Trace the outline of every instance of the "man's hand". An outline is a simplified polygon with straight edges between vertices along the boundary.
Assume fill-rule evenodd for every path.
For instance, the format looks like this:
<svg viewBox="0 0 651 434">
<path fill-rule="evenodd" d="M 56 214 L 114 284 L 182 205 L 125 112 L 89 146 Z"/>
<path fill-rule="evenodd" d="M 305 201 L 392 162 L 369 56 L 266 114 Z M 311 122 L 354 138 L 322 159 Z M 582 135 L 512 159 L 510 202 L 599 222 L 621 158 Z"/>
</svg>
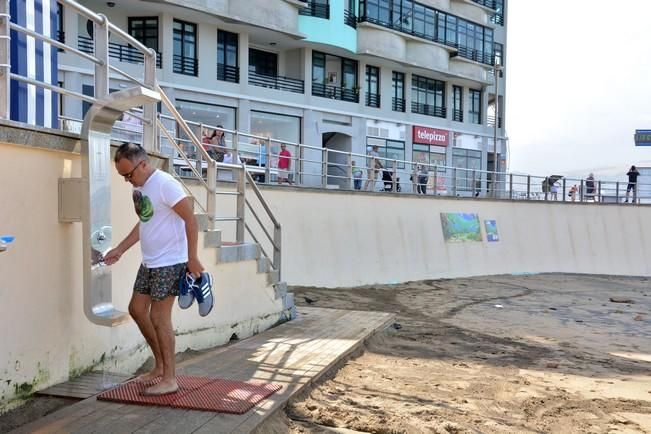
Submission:
<svg viewBox="0 0 651 434">
<path fill-rule="evenodd" d="M 204 272 L 204 268 L 198 258 L 191 258 L 188 260 L 187 267 L 188 271 L 192 274 L 194 278 L 198 278 L 203 270 Z"/>
<path fill-rule="evenodd" d="M 121 257 L 124 252 L 120 249 L 119 248 L 115 248 L 106 253 L 106 254 L 103 261 L 106 265 L 112 265 L 118 261 Z"/>
</svg>

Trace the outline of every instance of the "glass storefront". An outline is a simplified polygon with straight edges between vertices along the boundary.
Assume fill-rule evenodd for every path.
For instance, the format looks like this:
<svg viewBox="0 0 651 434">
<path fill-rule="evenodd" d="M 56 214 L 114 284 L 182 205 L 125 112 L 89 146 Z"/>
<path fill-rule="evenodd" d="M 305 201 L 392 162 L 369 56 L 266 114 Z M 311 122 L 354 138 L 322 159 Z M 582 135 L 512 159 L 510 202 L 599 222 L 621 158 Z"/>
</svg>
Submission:
<svg viewBox="0 0 651 434">
<path fill-rule="evenodd" d="M 251 121 L 250 128 L 251 134 L 259 136 L 268 137 L 294 143 L 300 143 L 301 139 L 301 118 L 296 116 L 284 115 L 259 111 L 251 111 Z M 262 154 L 267 151 L 254 139 L 249 145 L 239 145 L 242 150 L 254 164 L 266 164 L 265 158 Z M 273 142 L 270 149 L 271 159 L 271 167 L 276 167 L 280 150 L 280 143 Z M 298 149 L 294 146 L 290 145 L 286 148 L 292 154 L 291 171 L 294 170 L 296 159 L 298 156 Z"/>
</svg>

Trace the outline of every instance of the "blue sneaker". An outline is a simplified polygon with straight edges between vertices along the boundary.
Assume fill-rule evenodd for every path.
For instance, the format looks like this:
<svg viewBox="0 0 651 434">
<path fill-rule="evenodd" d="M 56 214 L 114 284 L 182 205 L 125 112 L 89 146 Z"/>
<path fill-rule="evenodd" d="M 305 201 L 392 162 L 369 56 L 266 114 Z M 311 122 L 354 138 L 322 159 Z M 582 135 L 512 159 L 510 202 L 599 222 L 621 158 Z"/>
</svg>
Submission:
<svg viewBox="0 0 651 434">
<path fill-rule="evenodd" d="M 187 272 L 187 270 L 181 278 L 179 284 L 179 289 L 178 304 L 181 309 L 186 309 L 190 307 L 193 303 L 195 298 L 194 290 L 195 280 L 192 275 L 193 274 Z"/>
<path fill-rule="evenodd" d="M 207 316 L 211 311 L 214 304 L 214 300 L 212 290 L 212 276 L 206 272 L 202 272 L 198 279 L 194 280 L 193 291 L 198 303 L 198 308 L 200 316 Z"/>
</svg>

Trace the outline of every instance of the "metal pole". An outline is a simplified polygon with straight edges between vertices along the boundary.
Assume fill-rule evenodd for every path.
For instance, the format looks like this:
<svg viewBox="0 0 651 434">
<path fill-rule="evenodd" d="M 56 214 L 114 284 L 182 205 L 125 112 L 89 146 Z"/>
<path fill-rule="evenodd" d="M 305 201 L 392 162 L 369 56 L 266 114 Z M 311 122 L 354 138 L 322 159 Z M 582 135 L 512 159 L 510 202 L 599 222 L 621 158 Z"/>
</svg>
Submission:
<svg viewBox="0 0 651 434">
<path fill-rule="evenodd" d="M 322 186 L 324 189 L 327 188 L 327 178 L 328 152 L 328 148 L 323 148 L 322 155 Z"/>
<path fill-rule="evenodd" d="M 456 167 L 454 168 L 453 169 L 453 177 L 452 182 L 453 180 L 452 191 L 452 195 L 455 196 L 456 196 L 457 184 L 457 171 Z"/>
<path fill-rule="evenodd" d="M 472 171 L 472 196 L 475 197 L 476 187 L 476 171 L 474 168 Z"/>
<path fill-rule="evenodd" d="M 209 229 L 214 231 L 215 227 L 216 208 L 217 210 L 216 201 L 216 189 L 217 169 L 215 160 L 211 159 L 208 161 L 207 176 L 207 182 L 208 186 L 207 197 L 207 211 L 209 219 Z"/>
<path fill-rule="evenodd" d="M 9 0 L 0 1 L 0 66 L 0 81 L 0 119 L 10 119 L 10 29 L 10 20 L 9 15 L 10 9 Z"/>
<path fill-rule="evenodd" d="M 146 150 L 151 151 L 160 152 L 160 143 L 157 139 L 157 103 L 155 102 L 144 105 L 143 110 L 144 119 L 148 122 L 143 123 L 143 146 Z M 153 49 L 149 49 L 149 55 L 144 55 L 144 84 L 151 89 L 156 89 L 156 53 Z M 200 131 L 200 138 L 203 131 Z"/>
<path fill-rule="evenodd" d="M 616 203 L 619 203 L 619 181 L 617 181 L 616 184 Z"/>
<path fill-rule="evenodd" d="M 437 196 L 437 180 L 438 168 L 435 164 L 434 169 L 433 188 L 433 195 Z"/>
<path fill-rule="evenodd" d="M 270 183 L 270 176 L 271 146 L 271 139 L 267 137 L 266 141 L 265 152 L 265 183 L 268 184 Z"/>
<path fill-rule="evenodd" d="M 352 152 L 350 152 L 346 154 L 347 160 L 347 173 L 346 177 L 347 185 L 348 183 L 350 189 L 354 189 L 353 175 L 352 160 Z"/>
<path fill-rule="evenodd" d="M 392 192 L 397 193 L 397 160 L 394 159 L 393 161 L 392 180 Z"/>
<path fill-rule="evenodd" d="M 531 200 L 530 199 L 531 184 L 530 175 L 527 175 L 527 191 L 526 196 L 527 200 Z"/>
<path fill-rule="evenodd" d="M 509 174 L 509 199 L 513 199 L 513 173 Z"/>
<path fill-rule="evenodd" d="M 237 171 L 237 177 L 236 175 L 238 193 L 237 198 L 237 213 L 236 236 L 236 243 L 243 243 L 245 234 L 245 208 L 246 200 L 245 196 L 246 188 L 246 166 L 242 163 Z"/>
<path fill-rule="evenodd" d="M 94 95 L 95 99 L 100 99 L 108 95 L 109 87 L 109 54 L 108 50 L 109 36 L 109 31 L 108 20 L 106 16 L 100 14 L 102 21 L 101 23 L 94 23 L 95 45 L 95 56 L 102 62 L 98 64 L 95 64 L 95 72 Z"/>
<path fill-rule="evenodd" d="M 494 107 L 495 105 L 494 134 L 493 141 L 494 171 L 496 174 L 499 170 L 499 162 L 497 154 L 497 129 L 499 113 L 499 106 L 498 83 L 499 85 L 498 77 L 499 69 L 499 64 L 496 63 L 494 66 L 495 92 L 495 100 Z M 497 197 L 497 180 L 494 176 L 493 183 L 493 189 L 494 197 Z"/>
<path fill-rule="evenodd" d="M 602 202 L 601 193 L 601 187 L 602 180 L 598 181 L 598 190 L 597 194 L 598 202 Z"/>
<path fill-rule="evenodd" d="M 566 200 L 566 180 L 567 179 L 563 178 L 562 187 L 562 201 L 565 202 Z"/>
<path fill-rule="evenodd" d="M 232 164 L 239 164 L 238 148 L 239 146 L 239 134 L 237 131 L 233 134 L 233 138 L 232 149 L 233 147 L 232 154 Z"/>
</svg>

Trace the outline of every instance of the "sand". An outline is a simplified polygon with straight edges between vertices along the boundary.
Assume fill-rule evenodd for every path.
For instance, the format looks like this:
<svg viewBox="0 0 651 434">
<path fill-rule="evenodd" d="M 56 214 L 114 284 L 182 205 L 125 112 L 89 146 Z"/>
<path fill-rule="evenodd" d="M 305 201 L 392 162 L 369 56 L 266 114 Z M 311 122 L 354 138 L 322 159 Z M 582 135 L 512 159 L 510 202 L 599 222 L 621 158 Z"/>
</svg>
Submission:
<svg viewBox="0 0 651 434">
<path fill-rule="evenodd" d="M 396 324 L 367 341 L 362 354 L 344 363 L 330 378 L 293 400 L 256 432 L 352 433 L 356 432 L 387 433 L 626 433 L 651 432 L 651 332 L 650 323 L 651 291 L 647 278 L 548 274 L 527 276 L 499 276 L 414 282 L 404 284 L 340 289 L 292 288 L 298 304 L 306 304 L 304 297 L 314 300 L 313 306 L 396 312 Z"/>
</svg>

